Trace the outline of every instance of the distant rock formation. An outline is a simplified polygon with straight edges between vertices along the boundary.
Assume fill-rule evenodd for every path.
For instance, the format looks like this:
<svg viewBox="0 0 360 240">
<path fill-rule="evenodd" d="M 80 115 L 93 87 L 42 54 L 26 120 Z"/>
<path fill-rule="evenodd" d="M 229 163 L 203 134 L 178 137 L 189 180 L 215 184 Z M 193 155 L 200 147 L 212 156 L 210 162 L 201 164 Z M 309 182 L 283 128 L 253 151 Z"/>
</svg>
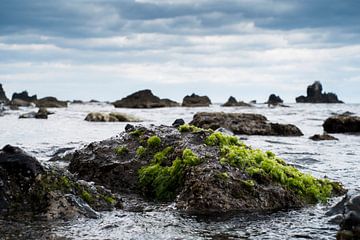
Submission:
<svg viewBox="0 0 360 240">
<path fill-rule="evenodd" d="M 67 107 L 67 102 L 65 101 L 58 100 L 57 98 L 53 97 L 45 97 L 36 101 L 36 107 L 43 108 L 62 108 Z"/>
<path fill-rule="evenodd" d="M 278 105 L 283 103 L 283 100 L 280 98 L 281 97 L 274 94 L 271 94 L 268 99 L 267 104 L 272 105 Z"/>
<path fill-rule="evenodd" d="M 5 91 L 3 89 L 2 84 L 0 84 L 0 103 L 5 103 L 9 102 L 9 100 L 6 96 Z"/>
<path fill-rule="evenodd" d="M 113 102 L 113 105 L 117 108 L 152 108 L 171 107 L 175 107 L 180 105 L 176 102 L 169 99 L 161 99 L 153 94 L 151 90 L 147 89 L 146 89 L 134 93 L 120 100 Z"/>
<path fill-rule="evenodd" d="M 28 92 L 26 91 L 24 91 L 20 93 L 14 93 L 12 96 L 12 100 L 15 100 L 16 99 L 28 102 L 36 102 L 37 100 L 37 95 L 29 96 Z"/>
<path fill-rule="evenodd" d="M 251 107 L 251 104 L 246 103 L 242 101 L 237 101 L 235 97 L 231 96 L 230 96 L 227 102 L 222 105 L 224 107 L 234 107 L 238 106 L 243 107 Z"/>
<path fill-rule="evenodd" d="M 322 93 L 322 86 L 320 82 L 319 81 L 315 81 L 312 85 L 308 86 L 307 91 L 307 96 L 300 96 L 296 98 L 296 102 L 299 103 L 343 103 L 342 101 L 338 100 L 338 98 L 336 94 L 332 93 L 325 93 L 327 92 Z"/>
<path fill-rule="evenodd" d="M 193 94 L 189 96 L 190 95 L 185 96 L 183 100 L 182 105 L 184 107 L 208 107 L 211 103 L 212 105 L 211 101 L 208 96 L 200 96 L 193 93 Z"/>
<path fill-rule="evenodd" d="M 192 120 L 189 124 L 202 128 L 207 129 L 211 129 L 215 130 L 222 127 L 231 131 L 235 134 L 254 135 L 291 136 L 303 136 L 301 130 L 294 125 L 290 124 L 286 124 L 270 123 L 265 116 L 258 114 L 236 113 L 212 112 L 199 112 L 194 115 Z"/>
</svg>

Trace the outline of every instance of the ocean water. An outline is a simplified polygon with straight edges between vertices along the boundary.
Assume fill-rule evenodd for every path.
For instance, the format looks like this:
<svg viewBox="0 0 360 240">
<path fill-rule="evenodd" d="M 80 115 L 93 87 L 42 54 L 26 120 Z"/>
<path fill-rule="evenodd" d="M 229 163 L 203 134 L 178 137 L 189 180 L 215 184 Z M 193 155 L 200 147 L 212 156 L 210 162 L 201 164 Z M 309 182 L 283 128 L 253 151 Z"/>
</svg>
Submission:
<svg viewBox="0 0 360 240">
<path fill-rule="evenodd" d="M 48 159 L 59 150 L 79 148 L 91 142 L 106 139 L 123 131 L 126 123 L 94 123 L 84 121 L 85 116 L 92 111 L 108 112 L 115 111 L 134 115 L 142 120 L 141 124 L 171 125 L 175 119 L 182 118 L 188 123 L 196 112 L 205 111 L 213 111 L 258 113 L 264 115 L 272 122 L 296 124 L 305 135 L 301 137 L 242 136 L 246 144 L 265 150 L 270 150 L 302 170 L 319 177 L 327 177 L 342 182 L 347 189 L 357 189 L 360 178 L 360 135 L 332 134 L 340 140 L 315 142 L 308 137 L 323 132 L 322 125 L 325 119 L 335 114 L 340 114 L 348 110 L 360 116 L 360 104 L 290 104 L 290 108 L 269 108 L 263 104 L 259 104 L 252 108 L 231 107 L 227 109 L 215 104 L 207 108 L 184 108 L 138 109 L 115 109 L 111 104 L 93 104 L 71 104 L 67 109 L 49 109 L 55 112 L 48 120 L 26 119 L 18 119 L 19 114 L 31 111 L 31 109 L 22 109 L 18 111 L 12 111 L 0 118 L 0 147 L 9 144 L 18 146 L 31 153 L 45 164 L 49 164 Z M 0 221 L 0 239 L 334 239 L 338 226 L 329 223 L 329 217 L 325 216 L 326 211 L 342 197 L 332 199 L 326 204 L 320 204 L 306 208 L 260 215 L 255 213 L 246 215 L 220 216 L 206 219 L 185 215 L 179 212 L 171 205 L 150 204 L 144 203 L 146 207 L 139 210 L 121 210 L 101 213 L 100 219 L 78 219 L 66 222 L 41 223 L 37 222 L 28 223 Z M 124 196 L 125 200 L 132 201 L 131 197 Z"/>
</svg>

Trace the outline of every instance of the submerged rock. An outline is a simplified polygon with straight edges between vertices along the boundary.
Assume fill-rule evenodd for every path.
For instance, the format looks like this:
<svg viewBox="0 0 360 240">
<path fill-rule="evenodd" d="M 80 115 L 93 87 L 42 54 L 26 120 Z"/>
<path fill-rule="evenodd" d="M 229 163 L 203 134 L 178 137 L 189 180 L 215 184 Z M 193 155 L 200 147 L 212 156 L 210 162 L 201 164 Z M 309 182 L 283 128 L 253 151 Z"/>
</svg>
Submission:
<svg viewBox="0 0 360 240">
<path fill-rule="evenodd" d="M 328 132 L 329 133 L 359 133 L 360 131 L 360 117 L 356 116 L 344 115 L 338 115 L 329 118 L 324 121 L 323 125 L 324 131 Z"/>
<path fill-rule="evenodd" d="M 207 107 L 212 104 L 210 98 L 206 96 L 200 96 L 193 93 L 193 94 L 189 96 L 190 95 L 185 96 L 183 100 L 182 105 L 184 107 Z"/>
<path fill-rule="evenodd" d="M 114 112 L 110 113 L 91 112 L 91 113 L 88 114 L 85 119 L 86 121 L 95 122 L 133 122 L 140 121 L 135 117 L 127 114 Z"/>
<path fill-rule="evenodd" d="M 150 89 L 145 89 L 147 90 L 142 90 L 134 93 L 120 100 L 114 102 L 113 105 L 117 108 L 153 108 L 170 107 L 174 107 L 179 106 L 179 104 L 169 99 L 161 99 L 153 94 Z"/>
<path fill-rule="evenodd" d="M 46 108 L 39 108 L 38 112 L 34 112 L 34 111 L 20 115 L 19 118 L 30 118 L 43 119 L 47 119 L 49 114 L 54 114 L 53 112 L 49 112 Z"/>
<path fill-rule="evenodd" d="M 104 188 L 96 185 L 92 185 L 83 181 L 78 181 L 70 174 L 55 168 L 45 168 L 33 157 L 29 155 L 19 148 L 7 145 L 0 152 L 0 218 L 6 218 L 24 220 L 33 218 L 48 219 L 56 219 L 60 218 L 67 219 L 74 217 L 81 216 L 93 217 L 97 215 L 95 211 L 110 210 L 118 203 L 120 199 Z"/>
<path fill-rule="evenodd" d="M 301 130 L 294 125 L 290 124 L 284 124 L 272 123 L 268 122 L 265 116 L 258 114 L 236 113 L 212 112 L 201 112 L 195 114 L 190 124 L 203 128 L 207 129 L 211 129 L 215 130 L 221 127 L 227 128 L 236 134 L 255 135 L 264 135 L 287 136 L 303 136 Z"/>
<path fill-rule="evenodd" d="M 205 130 L 189 125 L 183 125 L 178 128 L 163 126 L 151 126 L 147 128 L 140 126 L 133 127 L 116 137 L 99 142 L 95 142 L 82 149 L 78 150 L 72 155 L 69 170 L 86 181 L 93 181 L 119 193 L 136 193 L 150 200 L 167 201 L 174 201 L 177 209 L 193 214 L 204 214 L 221 213 L 235 211 L 262 211 L 284 209 L 298 207 L 324 200 L 343 191 L 341 186 L 326 179 L 317 179 L 290 166 L 270 152 L 263 152 L 246 146 L 235 136 L 231 136 L 209 130 Z"/>
<path fill-rule="evenodd" d="M 296 102 L 299 103 L 343 103 L 342 101 L 338 100 L 338 98 L 336 94 L 332 93 L 322 93 L 322 86 L 320 82 L 319 81 L 315 81 L 312 85 L 308 86 L 307 91 L 307 96 L 300 96 L 296 98 Z"/>
<path fill-rule="evenodd" d="M 242 101 L 237 101 L 235 97 L 231 96 L 230 96 L 227 102 L 222 105 L 224 107 L 232 107 L 236 106 L 245 107 L 250 107 L 253 105 L 244 102 Z"/>
<path fill-rule="evenodd" d="M 38 100 L 37 99 L 36 105 L 37 107 L 42 108 L 63 108 L 67 107 L 67 101 L 63 101 L 56 99 L 58 98 L 52 97 L 45 97 Z"/>
<path fill-rule="evenodd" d="M 5 104 L 9 102 L 9 99 L 8 99 L 2 86 L 2 84 L 0 84 L 0 103 L 5 103 Z"/>
<path fill-rule="evenodd" d="M 316 134 L 310 137 L 309 139 L 314 140 L 312 141 L 317 141 L 332 140 L 338 140 L 337 138 L 328 134 L 324 133 L 325 134 Z"/>
</svg>

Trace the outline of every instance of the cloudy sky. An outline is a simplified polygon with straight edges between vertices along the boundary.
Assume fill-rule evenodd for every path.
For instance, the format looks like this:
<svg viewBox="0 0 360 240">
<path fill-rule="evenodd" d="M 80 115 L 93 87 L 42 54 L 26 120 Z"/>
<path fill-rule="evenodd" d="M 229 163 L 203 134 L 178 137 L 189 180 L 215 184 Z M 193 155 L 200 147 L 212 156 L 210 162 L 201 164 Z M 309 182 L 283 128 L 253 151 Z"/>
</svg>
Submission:
<svg viewBox="0 0 360 240">
<path fill-rule="evenodd" d="M 294 97 L 306 93 L 306 86 L 317 80 L 322 81 L 324 91 L 336 92 L 341 100 L 348 102 L 360 102 L 360 1 L 356 0 L 166 0 L 30 0 L 0 0 L 0 80 L 8 94 L 26 89 L 31 93 L 41 96 L 52 95 L 64 99 L 87 99 L 114 100 L 141 89 L 151 88 L 156 95 L 181 100 L 184 95 L 194 92 L 208 95 L 216 102 L 223 102 L 231 95 L 243 100 L 265 101 L 270 93 L 279 94 L 286 102 L 294 102 Z"/>
</svg>

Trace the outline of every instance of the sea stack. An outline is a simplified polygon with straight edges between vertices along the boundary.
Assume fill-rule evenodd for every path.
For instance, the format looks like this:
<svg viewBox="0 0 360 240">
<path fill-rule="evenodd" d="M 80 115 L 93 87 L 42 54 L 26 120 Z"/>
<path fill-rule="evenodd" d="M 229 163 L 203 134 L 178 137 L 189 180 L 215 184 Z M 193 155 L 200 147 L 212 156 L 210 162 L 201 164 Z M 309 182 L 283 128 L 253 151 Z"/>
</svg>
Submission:
<svg viewBox="0 0 360 240">
<path fill-rule="evenodd" d="M 307 96 L 300 96 L 296 98 L 296 102 L 299 103 L 343 103 L 343 101 L 338 100 L 338 98 L 336 94 L 329 92 L 331 93 L 325 93 L 327 92 L 322 93 L 322 86 L 320 82 L 316 80 L 313 84 L 307 87 Z"/>
</svg>

